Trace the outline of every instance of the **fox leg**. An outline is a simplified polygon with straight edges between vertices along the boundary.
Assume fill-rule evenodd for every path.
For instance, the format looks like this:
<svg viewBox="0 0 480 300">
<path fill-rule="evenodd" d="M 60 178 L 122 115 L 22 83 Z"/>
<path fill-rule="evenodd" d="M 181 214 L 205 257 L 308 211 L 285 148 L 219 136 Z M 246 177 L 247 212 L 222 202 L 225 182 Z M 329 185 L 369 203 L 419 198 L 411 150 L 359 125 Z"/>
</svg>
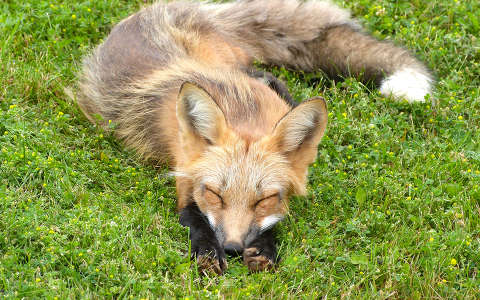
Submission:
<svg viewBox="0 0 480 300">
<path fill-rule="evenodd" d="M 290 94 L 286 85 L 281 80 L 277 78 L 272 74 L 268 72 L 260 70 L 254 69 L 249 69 L 245 72 L 251 77 L 262 81 L 279 95 L 288 104 L 292 107 L 296 107 L 298 104 L 293 98 Z"/>
<path fill-rule="evenodd" d="M 199 268 L 203 272 L 208 272 L 212 271 L 218 274 L 220 274 L 224 272 L 227 266 L 226 262 L 224 249 L 220 245 L 215 235 L 206 218 L 201 212 L 196 204 L 197 203 L 191 203 L 180 212 L 180 224 L 186 227 L 189 227 L 190 231 L 191 248 L 192 258 L 196 258 Z"/>
<path fill-rule="evenodd" d="M 277 254 L 273 229 L 270 229 L 260 234 L 257 238 L 247 245 L 243 252 L 243 259 L 249 270 L 254 272 L 272 269 L 277 261 Z"/>
</svg>

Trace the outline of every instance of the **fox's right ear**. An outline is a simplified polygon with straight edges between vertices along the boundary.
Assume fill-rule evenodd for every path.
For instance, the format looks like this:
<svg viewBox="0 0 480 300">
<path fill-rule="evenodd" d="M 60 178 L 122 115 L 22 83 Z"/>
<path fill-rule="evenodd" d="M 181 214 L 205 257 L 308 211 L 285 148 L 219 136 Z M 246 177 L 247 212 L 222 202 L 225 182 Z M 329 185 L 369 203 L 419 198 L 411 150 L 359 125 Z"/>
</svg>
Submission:
<svg viewBox="0 0 480 300">
<path fill-rule="evenodd" d="M 194 142 L 202 141 L 208 144 L 216 144 L 226 129 L 226 121 L 223 113 L 211 96 L 203 89 L 194 84 L 186 82 L 181 86 L 177 102 L 176 112 L 180 130 L 184 137 Z"/>
</svg>

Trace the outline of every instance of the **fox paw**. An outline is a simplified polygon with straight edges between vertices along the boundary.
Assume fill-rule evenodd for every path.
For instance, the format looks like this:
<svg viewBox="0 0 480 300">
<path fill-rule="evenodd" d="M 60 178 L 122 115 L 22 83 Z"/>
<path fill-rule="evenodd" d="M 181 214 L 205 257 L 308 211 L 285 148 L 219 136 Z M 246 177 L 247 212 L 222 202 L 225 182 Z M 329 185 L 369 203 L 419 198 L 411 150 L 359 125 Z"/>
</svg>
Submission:
<svg viewBox="0 0 480 300">
<path fill-rule="evenodd" d="M 227 262 L 226 262 L 225 258 L 218 258 L 209 254 L 204 254 L 206 255 L 201 255 L 197 256 L 197 265 L 200 272 L 204 274 L 214 273 L 219 275 L 223 273 L 225 270 L 227 266 Z"/>
<path fill-rule="evenodd" d="M 251 248 L 244 249 L 243 255 L 243 259 L 245 264 L 249 269 L 250 271 L 255 272 L 273 269 L 275 264 L 273 257 L 269 257 L 263 254 L 261 250 L 255 247 Z"/>
<path fill-rule="evenodd" d="M 201 241 L 192 242 L 192 258 L 196 258 L 199 271 L 205 274 L 213 272 L 217 274 L 221 274 L 226 270 L 227 265 L 225 257 L 225 253 L 222 247 L 220 247 L 216 241 L 201 240 Z"/>
</svg>

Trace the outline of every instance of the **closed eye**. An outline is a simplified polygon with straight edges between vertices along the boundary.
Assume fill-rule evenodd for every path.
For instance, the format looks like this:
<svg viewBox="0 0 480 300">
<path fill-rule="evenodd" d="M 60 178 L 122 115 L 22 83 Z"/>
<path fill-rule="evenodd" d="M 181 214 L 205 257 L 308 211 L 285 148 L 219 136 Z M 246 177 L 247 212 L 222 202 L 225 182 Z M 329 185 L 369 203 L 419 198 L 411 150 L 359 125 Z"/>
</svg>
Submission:
<svg viewBox="0 0 480 300">
<path fill-rule="evenodd" d="M 273 194 L 269 196 L 262 198 L 258 200 L 257 201 L 254 206 L 255 207 L 261 203 L 262 201 L 274 198 L 276 197 L 279 198 L 279 193 L 274 193 L 276 194 Z"/>
<path fill-rule="evenodd" d="M 208 187 L 205 187 L 205 190 L 210 193 L 214 195 L 213 196 L 217 197 L 220 201 L 222 205 L 222 207 L 224 206 L 224 202 L 222 196 L 220 194 Z"/>
</svg>

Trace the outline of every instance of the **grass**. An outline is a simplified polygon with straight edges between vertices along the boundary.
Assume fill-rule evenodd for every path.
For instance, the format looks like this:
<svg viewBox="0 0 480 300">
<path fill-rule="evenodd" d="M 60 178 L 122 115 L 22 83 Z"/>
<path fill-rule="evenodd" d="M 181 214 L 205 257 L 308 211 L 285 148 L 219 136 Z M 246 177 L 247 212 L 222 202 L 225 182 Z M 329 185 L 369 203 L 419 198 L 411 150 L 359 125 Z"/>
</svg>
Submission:
<svg viewBox="0 0 480 300">
<path fill-rule="evenodd" d="M 201 277 L 187 258 L 188 231 L 180 226 L 175 211 L 175 188 L 165 170 L 157 170 L 138 161 L 110 135 L 91 125 L 64 93 L 64 87 L 72 85 L 82 56 L 105 37 L 112 25 L 144 5 L 142 1 L 6 1 L 0 3 L 0 297 L 15 298 L 226 298 L 454 298 L 478 299 L 480 295 L 480 47 L 478 14 L 480 5 L 479 1 L 383 1 L 363 0 L 342 2 L 379 38 L 389 38 L 411 49 L 434 70 L 438 80 L 435 96 L 439 105 L 401 103 L 380 97 L 377 91 L 351 78 L 335 83 L 317 74 L 298 74 L 278 68 L 272 71 L 286 82 L 297 100 L 320 94 L 328 99 L 330 121 L 327 134 L 319 148 L 318 160 L 310 169 L 308 196 L 291 199 L 291 214 L 278 228 L 281 261 L 275 273 L 250 274 L 238 259 L 229 261 L 229 269 L 223 277 Z"/>
</svg>

